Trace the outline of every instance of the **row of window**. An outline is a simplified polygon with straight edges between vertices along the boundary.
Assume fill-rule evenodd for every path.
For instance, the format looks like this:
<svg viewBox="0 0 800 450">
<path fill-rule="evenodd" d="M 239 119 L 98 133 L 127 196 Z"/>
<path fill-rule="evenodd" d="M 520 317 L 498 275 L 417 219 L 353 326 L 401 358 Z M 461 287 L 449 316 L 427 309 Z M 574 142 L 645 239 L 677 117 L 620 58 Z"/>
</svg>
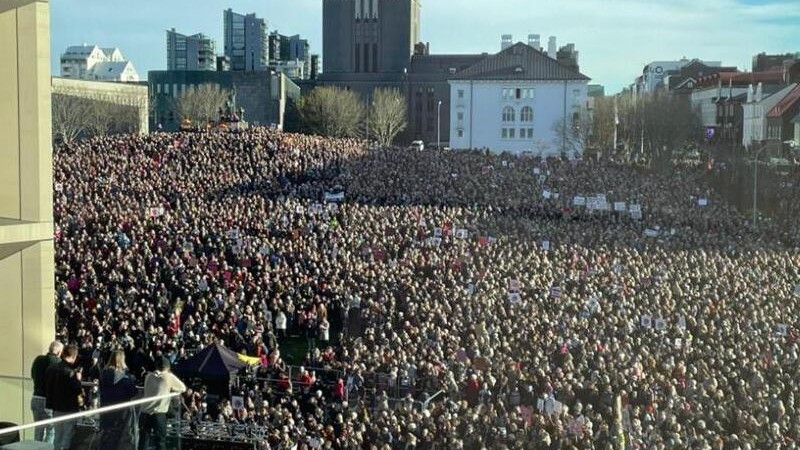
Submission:
<svg viewBox="0 0 800 450">
<path fill-rule="evenodd" d="M 502 112 L 502 122 L 512 122 L 516 121 L 516 111 L 514 107 L 510 106 L 506 106 Z M 523 106 L 520 111 L 520 122 L 533 122 L 533 111 L 532 107 L 528 106 Z"/>
<path fill-rule="evenodd" d="M 502 99 L 506 100 L 511 99 L 534 99 L 534 88 L 502 88 Z"/>
<path fill-rule="evenodd" d="M 501 139 L 513 139 L 517 138 L 516 128 L 501 128 Z M 519 128 L 519 139 L 533 139 L 533 128 Z"/>
</svg>

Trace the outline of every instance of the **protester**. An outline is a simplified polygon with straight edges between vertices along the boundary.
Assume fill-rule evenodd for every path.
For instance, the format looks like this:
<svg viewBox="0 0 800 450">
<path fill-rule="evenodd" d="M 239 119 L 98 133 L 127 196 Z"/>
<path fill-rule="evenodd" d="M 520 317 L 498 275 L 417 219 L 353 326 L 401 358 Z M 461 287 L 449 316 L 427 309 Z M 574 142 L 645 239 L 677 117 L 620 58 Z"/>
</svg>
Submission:
<svg viewBox="0 0 800 450">
<path fill-rule="evenodd" d="M 100 406 L 109 406 L 129 401 L 135 398 L 138 392 L 136 387 L 135 380 L 128 374 L 124 351 L 116 350 L 111 353 L 108 362 L 99 377 Z M 99 418 L 101 433 L 99 449 L 112 449 L 135 450 L 138 427 L 134 407 L 128 408 L 102 414 Z"/>
<path fill-rule="evenodd" d="M 45 379 L 46 395 L 46 407 L 53 411 L 53 419 L 79 412 L 82 404 L 82 398 L 81 369 L 76 364 L 78 353 L 77 345 L 71 344 L 65 347 L 62 353 L 62 360 L 57 364 L 50 366 L 47 370 Z M 54 438 L 53 449 L 58 450 L 70 450 L 77 420 L 72 419 L 59 422 L 54 425 Z"/>
<path fill-rule="evenodd" d="M 47 400 L 46 379 L 48 368 L 59 364 L 64 345 L 58 341 L 53 341 L 49 346 L 47 355 L 41 355 L 34 359 L 31 369 L 31 375 L 34 385 L 33 395 L 31 401 L 31 409 L 33 416 L 33 420 L 37 422 L 52 418 L 52 410 L 47 408 Z M 54 440 L 54 428 L 51 424 L 46 426 L 36 427 L 33 438 L 37 441 L 45 442 L 53 444 Z"/>
<path fill-rule="evenodd" d="M 139 450 L 149 450 L 154 447 L 158 450 L 166 450 L 166 436 L 167 432 L 166 417 L 171 402 L 169 397 L 149 403 L 142 407 L 140 418 Z M 144 398 L 162 396 L 175 392 L 184 393 L 187 389 L 184 383 L 171 373 L 169 360 L 165 357 L 161 357 L 156 362 L 156 370 L 146 375 L 144 386 Z"/>
<path fill-rule="evenodd" d="M 574 160 L 470 151 L 412 151 L 391 148 L 367 150 L 361 143 L 254 128 L 245 132 L 164 134 L 106 137 L 60 145 L 54 154 L 59 336 L 101 353 L 122 346 L 137 378 L 164 358 L 180 359 L 216 340 L 263 361 L 257 371 L 241 378 L 220 409 L 203 388 L 187 393 L 185 417 L 197 425 L 220 423 L 256 430 L 247 437 L 271 448 L 314 446 L 337 448 L 620 448 L 789 448 L 800 441 L 800 404 L 792 385 L 799 372 L 798 318 L 800 271 L 796 224 L 767 222 L 757 229 L 708 184 L 704 167 L 680 166 L 659 172 L 606 160 Z M 150 434 L 161 425 L 144 416 Z"/>
</svg>

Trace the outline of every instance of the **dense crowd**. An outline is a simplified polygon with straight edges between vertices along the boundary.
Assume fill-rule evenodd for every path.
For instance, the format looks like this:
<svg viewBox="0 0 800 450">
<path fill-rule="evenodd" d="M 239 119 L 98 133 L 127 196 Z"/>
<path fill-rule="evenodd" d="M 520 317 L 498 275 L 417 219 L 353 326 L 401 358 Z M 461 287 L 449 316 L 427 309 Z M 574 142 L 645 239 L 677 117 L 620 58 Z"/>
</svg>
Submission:
<svg viewBox="0 0 800 450">
<path fill-rule="evenodd" d="M 211 411 L 203 389 L 186 392 L 186 418 L 265 427 L 261 448 L 548 449 L 719 449 L 792 448 L 800 442 L 800 403 L 792 387 L 800 369 L 797 318 L 800 255 L 771 228 L 754 229 L 706 185 L 704 166 L 653 172 L 605 161 L 547 159 L 526 155 L 365 148 L 360 142 L 289 134 L 258 128 L 244 132 L 164 134 L 99 138 L 63 145 L 54 152 L 59 337 L 79 344 L 88 369 L 113 347 L 124 347 L 130 372 L 140 378 L 161 355 L 175 361 L 215 341 L 261 360 L 257 377 L 236 386 L 232 397 Z M 291 361 L 282 346 L 291 336 L 307 337 L 310 351 L 299 361 Z M 305 365 L 309 370 L 289 372 L 288 362 Z"/>
</svg>

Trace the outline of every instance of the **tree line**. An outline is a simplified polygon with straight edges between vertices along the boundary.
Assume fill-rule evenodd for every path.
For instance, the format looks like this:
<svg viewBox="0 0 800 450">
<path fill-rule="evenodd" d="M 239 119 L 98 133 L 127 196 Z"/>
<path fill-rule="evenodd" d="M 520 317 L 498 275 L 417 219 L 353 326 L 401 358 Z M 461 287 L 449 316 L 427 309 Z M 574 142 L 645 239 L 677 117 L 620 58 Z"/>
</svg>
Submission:
<svg viewBox="0 0 800 450">
<path fill-rule="evenodd" d="M 296 106 L 299 131 L 333 137 L 353 137 L 365 139 L 382 146 L 391 145 L 395 139 L 407 126 L 407 105 L 405 97 L 396 88 L 377 88 L 372 92 L 369 102 L 365 103 L 359 94 L 350 90 L 327 86 L 315 88 L 299 100 Z"/>
</svg>

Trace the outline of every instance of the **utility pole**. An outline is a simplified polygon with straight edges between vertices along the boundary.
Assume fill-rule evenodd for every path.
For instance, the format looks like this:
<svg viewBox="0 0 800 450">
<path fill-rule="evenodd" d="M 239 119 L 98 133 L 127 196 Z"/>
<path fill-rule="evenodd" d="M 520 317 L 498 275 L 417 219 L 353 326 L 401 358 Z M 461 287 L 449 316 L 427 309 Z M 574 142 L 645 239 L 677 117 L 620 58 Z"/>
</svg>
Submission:
<svg viewBox="0 0 800 450">
<path fill-rule="evenodd" d="M 756 152 L 754 162 L 754 171 L 753 194 L 753 227 L 756 228 L 757 226 L 758 213 L 757 212 L 757 199 L 758 173 L 758 169 L 759 157 L 762 151 L 766 149 L 769 145 L 764 145 Z"/>
<path fill-rule="evenodd" d="M 441 129 L 440 125 L 441 113 L 442 100 L 438 101 L 437 110 L 437 149 L 441 149 L 440 145 Z"/>
</svg>

